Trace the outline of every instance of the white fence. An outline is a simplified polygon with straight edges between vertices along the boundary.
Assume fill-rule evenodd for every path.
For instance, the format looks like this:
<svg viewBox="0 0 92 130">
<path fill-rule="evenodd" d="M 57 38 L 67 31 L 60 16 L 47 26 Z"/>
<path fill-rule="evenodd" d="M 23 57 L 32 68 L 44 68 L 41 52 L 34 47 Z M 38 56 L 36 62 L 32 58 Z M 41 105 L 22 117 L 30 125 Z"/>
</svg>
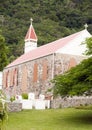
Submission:
<svg viewBox="0 0 92 130">
<path fill-rule="evenodd" d="M 35 99 L 35 97 L 34 93 L 29 93 L 28 95 L 28 99 L 22 99 L 22 96 L 21 95 L 17 95 L 17 97 L 15 101 L 15 102 L 19 102 L 22 103 L 22 109 L 49 109 L 50 107 L 50 100 L 45 100 L 44 97 L 45 99 L 44 95 L 41 95 L 40 94 L 39 99 Z"/>
</svg>

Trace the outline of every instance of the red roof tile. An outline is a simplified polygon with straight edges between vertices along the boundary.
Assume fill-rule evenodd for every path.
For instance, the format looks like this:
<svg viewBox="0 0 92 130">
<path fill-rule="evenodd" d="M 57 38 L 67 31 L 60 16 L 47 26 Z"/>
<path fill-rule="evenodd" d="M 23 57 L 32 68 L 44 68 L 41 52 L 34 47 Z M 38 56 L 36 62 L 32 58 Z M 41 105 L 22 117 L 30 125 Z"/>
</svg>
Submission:
<svg viewBox="0 0 92 130">
<path fill-rule="evenodd" d="M 6 68 L 9 67 L 17 65 L 25 62 L 39 58 L 50 54 L 54 53 L 59 49 L 63 47 L 74 39 L 78 36 L 82 34 L 81 33 L 85 30 L 81 31 L 77 33 L 71 35 L 64 38 L 62 38 L 53 42 L 47 44 L 39 47 L 36 49 L 22 55 L 14 61 L 7 66 Z"/>
<path fill-rule="evenodd" d="M 37 37 L 34 29 L 32 25 L 30 25 L 29 29 L 25 37 L 25 40 L 36 40 L 37 42 Z"/>
</svg>

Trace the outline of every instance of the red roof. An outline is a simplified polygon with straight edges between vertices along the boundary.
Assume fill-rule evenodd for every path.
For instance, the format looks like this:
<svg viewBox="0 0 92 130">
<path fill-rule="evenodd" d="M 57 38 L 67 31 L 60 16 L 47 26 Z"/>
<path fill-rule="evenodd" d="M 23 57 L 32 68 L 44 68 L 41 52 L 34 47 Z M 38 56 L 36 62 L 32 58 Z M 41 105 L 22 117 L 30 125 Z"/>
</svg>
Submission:
<svg viewBox="0 0 92 130">
<path fill-rule="evenodd" d="M 71 35 L 64 38 L 62 38 L 53 42 L 47 44 L 39 47 L 36 49 L 32 50 L 29 52 L 22 55 L 14 61 L 7 66 L 6 68 L 20 64 L 25 62 L 39 58 L 47 55 L 55 53 L 57 50 L 63 47 L 70 42 L 76 38 L 76 37 L 81 35 L 81 33 L 85 30 L 81 31 L 77 33 Z"/>
<path fill-rule="evenodd" d="M 25 40 L 36 40 L 37 42 L 37 37 L 34 29 L 32 25 L 30 25 L 30 26 L 27 33 L 25 37 Z"/>
</svg>

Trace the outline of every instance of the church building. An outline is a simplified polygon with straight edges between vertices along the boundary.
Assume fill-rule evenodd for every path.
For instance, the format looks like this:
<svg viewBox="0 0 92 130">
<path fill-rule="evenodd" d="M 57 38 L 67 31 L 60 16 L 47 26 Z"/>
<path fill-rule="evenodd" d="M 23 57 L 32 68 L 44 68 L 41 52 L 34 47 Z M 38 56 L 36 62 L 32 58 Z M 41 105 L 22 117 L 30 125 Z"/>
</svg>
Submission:
<svg viewBox="0 0 92 130">
<path fill-rule="evenodd" d="M 37 36 L 35 32 L 34 28 L 32 24 L 32 20 L 31 19 L 31 23 L 27 33 L 25 37 L 25 41 L 24 54 L 19 57 L 3 69 L 3 89 L 5 93 L 11 96 L 23 94 L 21 93 L 28 93 L 33 92 L 38 99 L 38 97 L 40 94 L 44 94 L 46 96 L 44 97 L 49 97 L 51 94 L 51 92 L 49 91 L 53 86 L 51 82 L 55 75 L 62 74 L 66 71 L 80 63 L 80 62 L 87 57 L 82 54 L 84 53 L 86 49 L 86 45 L 84 44 L 80 44 L 87 38 L 91 36 L 91 34 L 87 31 L 86 27 L 85 29 L 81 31 L 68 36 L 57 40 L 39 47 L 37 47 L 37 40 L 38 42 Z"/>
</svg>

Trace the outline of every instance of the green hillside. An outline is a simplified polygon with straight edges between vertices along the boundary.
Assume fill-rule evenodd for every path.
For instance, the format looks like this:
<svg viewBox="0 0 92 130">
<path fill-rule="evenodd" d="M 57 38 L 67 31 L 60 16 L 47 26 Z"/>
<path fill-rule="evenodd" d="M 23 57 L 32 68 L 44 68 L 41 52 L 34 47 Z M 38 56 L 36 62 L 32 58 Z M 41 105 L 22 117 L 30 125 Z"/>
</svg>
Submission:
<svg viewBox="0 0 92 130">
<path fill-rule="evenodd" d="M 0 28 L 2 31 L 4 37 L 5 37 L 7 45 L 9 46 L 9 52 L 8 56 L 10 61 L 11 61 L 22 54 L 23 52 L 24 42 L 24 38 L 29 27 L 30 23 L 30 18 L 32 17 L 34 21 L 33 20 L 33 25 L 35 29 L 36 33 L 38 37 L 38 46 L 45 44 L 52 41 L 68 35 L 80 30 L 81 30 L 84 28 L 84 24 L 87 23 L 89 27 L 88 26 L 88 30 L 92 35 L 92 1 L 90 0 L 44 0 L 2 0 L 2 2 L 0 2 Z"/>
</svg>

